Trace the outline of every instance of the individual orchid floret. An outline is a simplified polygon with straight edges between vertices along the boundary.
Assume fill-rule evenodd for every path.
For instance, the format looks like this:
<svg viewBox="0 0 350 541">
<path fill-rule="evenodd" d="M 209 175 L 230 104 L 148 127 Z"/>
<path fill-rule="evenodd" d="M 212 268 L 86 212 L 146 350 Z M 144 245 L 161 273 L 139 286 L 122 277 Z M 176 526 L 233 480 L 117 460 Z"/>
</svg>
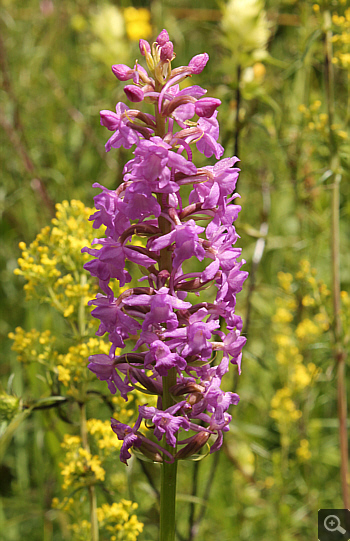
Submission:
<svg viewBox="0 0 350 541">
<path fill-rule="evenodd" d="M 150 45 L 147 40 L 141 39 L 139 41 L 139 48 L 142 55 L 144 56 L 147 54 L 151 55 L 151 49 Z"/>
<path fill-rule="evenodd" d="M 88 368 L 102 381 L 107 381 L 109 391 L 113 394 L 115 394 L 117 389 L 119 390 L 122 397 L 126 400 L 128 400 L 127 394 L 134 388 L 126 382 L 124 382 L 117 372 L 116 369 L 116 360 L 114 356 L 103 354 L 97 354 L 89 357 L 90 364 L 89 362 Z"/>
<path fill-rule="evenodd" d="M 164 286 L 157 291 L 155 291 L 155 295 L 138 295 L 127 297 L 123 302 L 128 305 L 135 306 L 149 306 L 149 312 L 147 313 L 142 325 L 142 328 L 145 332 L 154 328 L 160 329 L 160 326 L 165 326 L 169 329 L 174 329 L 178 327 L 178 319 L 173 309 L 180 309 L 185 310 L 191 307 L 191 303 L 183 301 L 172 295 L 168 295 L 169 289 Z"/>
<path fill-rule="evenodd" d="M 157 250 L 162 249 L 175 243 L 173 263 L 175 269 L 179 268 L 182 263 L 187 259 L 189 259 L 193 256 L 196 256 L 200 260 L 204 260 L 205 252 L 199 241 L 199 237 L 198 235 L 204 231 L 204 227 L 197 226 L 194 220 L 190 220 L 184 224 L 176 225 L 174 229 L 169 233 L 153 241 L 151 245 L 153 250 Z"/>
<path fill-rule="evenodd" d="M 169 35 L 166 29 L 163 29 L 160 33 L 156 39 L 156 43 L 160 46 L 164 46 L 165 44 L 169 42 Z"/>
<path fill-rule="evenodd" d="M 168 346 L 164 341 L 156 340 L 150 344 L 150 350 L 145 356 L 145 368 L 149 368 L 155 361 L 155 368 L 159 375 L 163 376 L 167 376 L 170 368 L 176 368 L 179 372 L 185 369 L 187 365 L 186 361 L 176 352 L 172 352 Z"/>
<path fill-rule="evenodd" d="M 129 80 L 133 78 L 134 74 L 134 69 L 131 68 L 124 64 L 118 64 L 112 66 L 112 71 L 117 78 L 118 80 L 123 81 Z"/>
<path fill-rule="evenodd" d="M 173 415 L 185 405 L 187 401 L 182 401 L 164 411 L 158 409 L 154 407 L 139 406 L 139 411 L 141 416 L 146 419 L 151 419 L 154 426 L 155 424 L 154 435 L 160 442 L 164 435 L 165 435 L 167 443 L 173 447 L 176 447 L 176 440 L 175 433 L 181 428 L 187 431 L 190 427 L 189 421 L 185 417 Z"/>
<path fill-rule="evenodd" d="M 165 456 L 167 461 L 172 462 L 174 459 L 172 455 L 165 449 L 144 436 L 139 430 L 138 432 L 142 419 L 140 414 L 133 428 L 128 425 L 122 423 L 111 417 L 111 427 L 120 440 L 123 442 L 120 454 L 120 460 L 127 465 L 127 461 L 132 457 L 129 449 L 133 448 L 137 449 L 148 458 L 156 462 L 163 462 L 163 456 Z"/>
<path fill-rule="evenodd" d="M 209 118 L 200 118 L 198 122 L 198 127 L 202 132 L 202 136 L 196 143 L 197 149 L 202 153 L 208 158 L 214 154 L 217 160 L 221 157 L 224 151 L 223 147 L 217 142 L 219 135 L 219 126 L 216 118 L 217 114 L 216 110 L 213 115 Z"/>
<path fill-rule="evenodd" d="M 196 102 L 194 106 L 195 110 L 195 113 L 200 117 L 211 118 L 217 108 L 221 105 L 221 101 L 219 99 L 211 98 L 202 98 Z"/>
<path fill-rule="evenodd" d="M 125 148 L 130 148 L 140 140 L 137 134 L 128 124 L 129 121 L 126 113 L 129 109 L 124 103 L 119 102 L 116 107 L 116 113 L 110 111 L 104 110 L 100 112 L 100 119 L 101 125 L 106 126 L 111 131 L 115 131 L 114 135 L 109 139 L 105 146 L 107 152 L 111 150 L 111 148 L 119 148 L 122 146 Z"/>
<path fill-rule="evenodd" d="M 128 66 L 123 64 L 112 65 L 112 71 L 119 81 L 126 81 L 132 79 L 136 85 L 141 81 L 144 83 L 149 83 L 150 81 L 146 70 L 141 66 L 136 63 L 133 69 Z"/>
<path fill-rule="evenodd" d="M 207 53 L 205 53 L 197 55 L 191 59 L 188 66 L 192 74 L 198 74 L 202 72 L 206 65 L 209 59 L 209 56 Z"/>
<path fill-rule="evenodd" d="M 131 455 L 129 451 L 130 447 L 140 447 L 142 442 L 141 438 L 136 433 L 141 423 L 141 419 L 140 415 L 137 421 L 133 428 L 125 424 L 121 423 L 113 418 L 111 420 L 111 425 L 112 429 L 117 435 L 119 440 L 122 440 L 123 442 L 120 454 L 120 460 L 126 464 L 127 464 L 127 460 L 131 458 Z"/>
<path fill-rule="evenodd" d="M 143 101 L 144 97 L 144 93 L 142 89 L 140 87 L 133 85 L 128 85 L 124 87 L 124 91 L 127 97 L 131 102 L 135 102 L 135 103 Z"/>
<path fill-rule="evenodd" d="M 141 326 L 138 322 L 123 312 L 120 305 L 116 301 L 117 299 L 111 299 L 98 293 L 95 299 L 89 301 L 88 305 L 95 305 L 96 307 L 91 313 L 92 316 L 99 319 L 101 323 L 97 333 L 100 337 L 107 332 L 116 332 L 125 339 L 129 334 L 134 335 L 140 330 Z"/>
<path fill-rule="evenodd" d="M 183 460 L 199 453 L 202 449 L 207 443 L 211 435 L 212 434 L 204 429 L 199 432 L 190 438 L 181 441 L 180 444 L 187 444 L 179 450 L 175 455 L 175 459 L 179 460 Z"/>
<path fill-rule="evenodd" d="M 160 60 L 163 62 L 170 61 L 172 60 L 174 55 L 173 50 L 173 46 L 172 42 L 169 41 L 161 47 L 160 56 Z"/>
</svg>

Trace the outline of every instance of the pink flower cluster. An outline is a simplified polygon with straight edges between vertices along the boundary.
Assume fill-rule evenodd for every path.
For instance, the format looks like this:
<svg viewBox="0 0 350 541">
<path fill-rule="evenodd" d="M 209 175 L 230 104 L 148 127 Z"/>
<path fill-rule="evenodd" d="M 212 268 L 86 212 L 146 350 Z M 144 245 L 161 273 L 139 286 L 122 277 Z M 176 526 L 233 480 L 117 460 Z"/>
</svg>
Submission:
<svg viewBox="0 0 350 541">
<path fill-rule="evenodd" d="M 241 207 L 230 203 L 239 195 L 234 192 L 239 172 L 236 157 L 221 159 L 224 149 L 218 142 L 219 130 L 217 115 L 218 99 L 205 97 L 206 90 L 194 84 L 180 90 L 179 83 L 204 69 L 209 57 L 206 53 L 195 56 L 188 65 L 172 69 L 173 46 L 165 29 L 152 44 L 140 39 L 140 51 L 146 60 L 148 72 L 137 63 L 131 68 L 125 65 L 114 65 L 111 70 L 120 81 L 133 81 L 124 88 L 127 98 L 132 102 L 145 101 L 154 105 L 154 116 L 118 103 L 115 112 L 101 110 L 101 124 L 113 132 L 106 145 L 106 151 L 123 146 L 127 149 L 134 147 L 134 158 L 124 166 L 124 181 L 115 191 L 96 184 L 102 191 L 95 199 L 94 227 L 106 226 L 106 238 L 94 240 L 101 248 L 83 248 L 95 258 L 84 266 L 98 279 L 103 293 L 90 302 L 95 307 L 91 314 L 101 321 L 97 335 L 108 333 L 111 346 L 109 355 L 101 354 L 90 356 L 89 368 L 101 380 L 106 380 L 111 394 L 118 390 L 126 401 L 135 385 L 158 397 L 157 407 L 139 406 L 139 416 L 133 428 L 112 419 L 112 428 L 123 442 L 120 458 L 125 464 L 130 456 L 129 448 L 135 448 L 156 460 L 173 460 L 175 456 L 154 441 L 164 441 L 176 449 L 175 459 L 186 457 L 196 452 L 213 436 L 212 452 L 220 448 L 223 436 L 231 419 L 227 409 L 240 400 L 237 394 L 220 390 L 221 381 L 230 363 L 237 364 L 240 373 L 241 351 L 246 339 L 240 335 L 243 320 L 235 314 L 236 294 L 241 290 L 248 273 L 241 270 L 241 249 L 233 247 L 238 237 L 233 224 Z M 145 285 L 124 290 L 116 299 L 111 286 L 115 278 L 121 287 L 132 281 L 126 266 L 127 261 L 135 263 L 143 270 Z M 197 168 L 192 160 L 192 145 L 208 158 L 214 155 L 218 161 L 212 166 Z M 174 404 L 164 409 L 162 401 L 164 380 L 171 372 L 173 385 L 169 389 Z M 192 302 L 201 291 L 213 285 L 217 289 L 215 302 Z M 139 337 L 132 352 L 118 354 L 119 348 L 125 348 L 125 340 L 135 336 Z M 153 424 L 153 438 L 147 438 L 139 429 L 143 419 Z M 193 271 L 193 258 L 203 262 L 201 271 Z M 191 431 L 189 437 L 181 440 L 180 431 Z M 226 322 L 226 333 L 220 329 L 220 318 Z M 134 240 L 138 237 L 148 239 L 143 244 Z M 222 361 L 215 364 L 218 352 Z"/>
</svg>

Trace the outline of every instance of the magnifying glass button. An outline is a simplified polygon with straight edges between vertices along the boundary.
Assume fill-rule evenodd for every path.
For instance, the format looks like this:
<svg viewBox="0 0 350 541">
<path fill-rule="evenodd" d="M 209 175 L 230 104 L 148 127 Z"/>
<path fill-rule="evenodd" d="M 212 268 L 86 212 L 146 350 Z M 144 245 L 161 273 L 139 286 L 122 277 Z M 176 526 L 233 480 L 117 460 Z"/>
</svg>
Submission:
<svg viewBox="0 0 350 541">
<path fill-rule="evenodd" d="M 341 534 L 345 534 L 346 530 L 340 525 L 340 518 L 335 515 L 328 515 L 324 520 L 324 526 L 328 531 L 333 532 L 337 531 L 341 533 Z"/>
</svg>

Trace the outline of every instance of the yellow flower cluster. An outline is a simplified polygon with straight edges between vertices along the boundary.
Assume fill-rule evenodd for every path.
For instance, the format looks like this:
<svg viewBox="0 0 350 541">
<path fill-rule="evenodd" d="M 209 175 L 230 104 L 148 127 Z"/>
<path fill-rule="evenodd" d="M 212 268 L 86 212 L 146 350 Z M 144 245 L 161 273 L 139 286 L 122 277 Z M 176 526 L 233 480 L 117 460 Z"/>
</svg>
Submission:
<svg viewBox="0 0 350 541">
<path fill-rule="evenodd" d="M 15 274 L 22 275 L 27 283 L 23 286 L 28 298 L 36 297 L 42 302 L 48 302 L 67 318 L 77 321 L 81 312 L 87 305 L 88 300 L 93 297 L 97 290 L 96 281 L 83 269 L 83 265 L 90 257 L 87 253 L 82 254 L 81 249 L 85 246 L 89 246 L 94 237 L 102 233 L 93 231 L 88 219 L 94 209 L 85 207 L 81 201 L 73 200 L 70 203 L 66 201 L 56 205 L 56 216 L 52 221 L 52 226 L 44 227 L 28 248 L 23 241 L 18 245 L 22 251 L 22 257 L 18 259 L 19 268 L 15 270 Z"/>
<path fill-rule="evenodd" d="M 306 367 L 304 364 L 296 364 L 293 368 L 293 370 L 290 376 L 290 380 L 292 385 L 294 389 L 298 391 L 310 386 L 314 382 L 320 371 L 313 362 L 309 362 Z"/>
<path fill-rule="evenodd" d="M 17 396 L 11 395 L 0 389 L 0 424 L 4 421 L 10 422 L 21 410 L 21 400 Z"/>
<path fill-rule="evenodd" d="M 63 479 L 62 487 L 65 491 L 70 488 L 77 488 L 83 486 L 87 486 L 95 484 L 105 479 L 105 471 L 102 467 L 100 458 L 96 455 L 93 456 L 92 454 L 81 446 L 81 438 L 77 436 L 71 436 L 66 434 L 62 443 L 61 446 L 66 452 L 64 462 L 60 463 L 61 472 Z"/>
<path fill-rule="evenodd" d="M 101 450 L 106 456 L 110 455 L 114 451 L 119 450 L 122 444 L 114 432 L 112 431 L 110 421 L 103 421 L 96 419 L 91 418 L 87 422 L 87 427 L 88 431 L 95 439 L 99 450 Z"/>
<path fill-rule="evenodd" d="M 133 512 L 137 509 L 137 504 L 127 500 L 123 499 L 120 502 L 111 504 L 104 504 L 96 510 L 99 527 L 100 532 L 105 535 L 102 539 L 107 539 L 107 535 L 110 541 L 136 541 L 139 535 L 143 530 L 143 524 L 139 522 L 136 516 Z M 91 525 L 89 521 L 85 520 L 79 521 L 68 526 L 72 534 L 73 541 L 85 541 L 91 538 Z"/>
<path fill-rule="evenodd" d="M 67 394 L 74 394 L 76 389 L 80 387 L 80 383 L 95 379 L 87 368 L 88 361 L 88 357 L 93 354 L 104 353 L 108 354 L 110 345 L 101 338 L 92 337 L 86 342 L 80 342 L 73 346 L 69 347 L 68 352 L 60 355 L 54 348 L 56 337 L 48 330 L 41 333 L 35 329 L 25 332 L 21 327 L 17 327 L 14 332 L 9 333 L 9 338 L 13 340 L 12 349 L 17 352 L 17 358 L 21 363 L 36 362 L 45 365 L 45 367 L 57 374 L 58 379 L 67 389 Z"/>
<path fill-rule="evenodd" d="M 332 7 L 337 5 L 338 4 L 341 6 L 347 5 L 346 4 L 348 0 L 330 0 L 326 1 L 322 0 L 317 0 L 312 6 L 312 8 L 316 15 L 321 13 L 321 7 L 328 10 L 331 4 Z"/>
<path fill-rule="evenodd" d="M 137 504 L 127 500 L 122 499 L 119 503 L 113 503 L 112 505 L 104 504 L 99 508 L 97 510 L 97 517 L 101 528 L 103 528 L 111 535 L 110 540 L 113 541 L 136 541 L 137 537 L 143 530 L 143 524 L 139 522 L 135 514 L 131 513 L 138 508 Z"/>
<path fill-rule="evenodd" d="M 304 318 L 298 325 L 295 331 L 296 337 L 300 340 L 311 342 L 313 342 L 316 337 L 322 333 L 322 328 L 308 318 Z"/>
<path fill-rule="evenodd" d="M 292 291 L 293 276 L 291 273 L 287 273 L 280 271 L 277 275 L 280 287 L 287 293 L 291 293 Z"/>
<path fill-rule="evenodd" d="M 84 541 L 91 536 L 91 525 L 89 521 L 80 519 L 81 513 L 85 512 L 84 507 L 87 503 L 87 497 L 82 493 L 79 499 L 75 499 L 70 496 L 71 492 L 81 488 L 90 486 L 104 481 L 106 476 L 104 462 L 113 451 L 120 449 L 121 443 L 111 429 L 109 421 L 102 421 L 95 419 L 88 419 L 87 424 L 88 432 L 96 442 L 90 441 L 98 446 L 99 455 L 93 455 L 90 451 L 83 447 L 81 437 L 66 434 L 61 445 L 65 455 L 64 461 L 60 463 L 61 473 L 63 477 L 62 489 L 69 494 L 61 501 L 55 497 L 52 502 L 52 507 L 63 510 L 70 515 L 73 522 L 69 527 L 74 541 Z M 99 528 L 111 541 L 135 541 L 143 529 L 143 524 L 139 522 L 134 512 L 138 504 L 122 499 L 119 503 L 113 503 L 112 505 L 104 504 L 96 510 Z"/>
<path fill-rule="evenodd" d="M 344 330 L 346 334 L 344 338 L 344 343 L 349 343 L 350 339 L 350 296 L 347 291 L 341 291 L 341 311 L 342 327 Z"/>
<path fill-rule="evenodd" d="M 89 521 L 85 520 L 80 521 L 79 519 L 79 522 L 69 525 L 69 529 L 72 533 L 74 541 L 86 541 L 87 539 L 91 539 L 91 525 Z"/>
<path fill-rule="evenodd" d="M 151 16 L 149 9 L 144 8 L 126 7 L 123 13 L 125 21 L 126 28 L 126 32 L 129 39 L 133 41 L 139 41 L 140 38 L 147 39 L 152 36 L 152 27 L 150 22 Z"/>
<path fill-rule="evenodd" d="M 308 109 L 304 104 L 299 105 L 298 109 L 302 114 L 304 118 L 306 125 L 307 131 L 312 132 L 319 132 L 322 136 L 327 137 L 329 132 L 328 118 L 328 114 L 318 112 L 322 104 L 320 100 L 315 100 Z M 331 125 L 331 130 L 338 136 L 340 140 L 346 140 L 348 136 L 347 132 L 341 129 L 341 125 L 335 123 Z"/>
<path fill-rule="evenodd" d="M 309 448 L 309 444 L 308 440 L 304 439 L 303 438 L 300 442 L 300 446 L 297 448 L 296 453 L 298 457 L 298 459 L 302 462 L 309 460 L 311 458 L 312 454 Z"/>
<path fill-rule="evenodd" d="M 38 362 L 44 364 L 54 366 L 58 353 L 52 348 L 57 338 L 48 330 L 43 332 L 39 332 L 35 328 L 28 332 L 24 331 L 21 327 L 17 327 L 14 332 L 10 332 L 8 336 L 13 341 L 12 350 L 17 351 L 17 358 L 19 362 L 27 363 L 28 362 Z"/>
<path fill-rule="evenodd" d="M 97 290 L 96 280 L 83 270 L 83 264 L 90 256 L 81 254 L 81 248 L 90 244 L 95 235 L 87 219 L 94 209 L 88 209 L 78 200 L 57 205 L 57 212 L 51 226 L 43 229 L 28 249 L 24 243 L 19 244 L 23 251 L 16 274 L 23 275 L 27 282 L 25 288 L 28 296 L 35 296 L 40 300 L 49 303 L 70 322 L 67 338 L 70 347 L 47 331 L 43 332 L 33 329 L 28 332 L 19 327 L 8 336 L 13 340 L 12 348 L 16 351 L 21 362 L 37 362 L 44 365 L 48 386 L 56 388 L 53 382 L 58 379 L 67 392 L 81 407 L 89 399 L 87 382 L 97 380 L 87 368 L 89 355 L 109 352 L 110 344 L 95 336 L 96 322 L 87 324 L 85 320 L 96 321 L 88 316 L 87 302 Z M 72 521 L 70 528 L 73 541 L 84 541 L 91 536 L 91 523 L 80 518 L 88 512 L 89 503 L 85 489 L 93 485 L 104 482 L 108 468 L 108 458 L 120 449 L 121 443 L 111 429 L 109 421 L 88 419 L 85 427 L 85 414 L 81 419 L 83 435 L 83 442 L 80 436 L 65 435 L 62 445 L 64 457 L 60 464 L 63 490 L 66 494 L 62 501 L 55 498 L 52 503 L 54 507 L 68 513 Z M 123 501 L 112 506 L 107 505 L 97 510 L 106 539 L 135 541 L 143 527 L 132 512 L 135 508 L 135 504 Z M 118 418 L 126 423 L 134 422 L 137 416 L 137 402 L 131 399 L 127 405 L 120 396 L 112 399 L 118 412 Z M 0 418 L 8 419 L 20 404 L 18 398 L 0 394 Z M 72 497 L 79 489 L 79 498 Z M 134 390 L 135 395 L 142 394 Z M 85 438 L 89 438 L 90 447 Z"/>
<path fill-rule="evenodd" d="M 115 417 L 119 420 L 125 424 L 131 425 L 135 423 L 138 415 L 138 405 L 147 405 L 156 407 L 157 401 L 157 397 L 153 395 L 147 395 L 137 390 L 135 390 L 128 394 L 128 403 L 122 397 L 118 395 L 114 395 L 112 399 L 113 404 L 115 407 Z M 140 431 L 144 431 L 143 425 L 140 426 Z"/>
<path fill-rule="evenodd" d="M 309 346 L 322 339 L 322 335 L 329 329 L 330 323 L 325 306 L 328 301 L 330 293 L 324 281 L 316 279 L 317 272 L 306 259 L 299 262 L 299 269 L 295 276 L 289 273 L 278 272 L 278 278 L 281 289 L 281 295 L 276 298 L 276 311 L 272 318 L 273 324 L 273 340 L 277 347 L 276 354 L 276 359 L 281 368 L 280 372 L 283 383 L 283 388 L 277 390 L 271 401 L 271 407 L 270 416 L 275 419 L 284 442 L 288 443 L 291 426 L 303 415 L 296 405 L 296 400 L 300 391 L 312 385 L 318 377 L 320 370 L 314 363 L 305 361 L 309 355 Z M 297 455 L 306 460 L 312 455 L 305 451 L 305 444 Z"/>
<path fill-rule="evenodd" d="M 87 369 L 88 357 L 95 354 L 102 353 L 108 354 L 111 345 L 100 338 L 93 337 L 86 342 L 81 342 L 69 348 L 67 353 L 58 355 L 57 362 L 58 379 L 67 387 L 71 386 L 75 387 L 80 381 L 89 379 L 91 372 Z"/>
<path fill-rule="evenodd" d="M 350 70 L 350 8 L 345 10 L 344 16 L 339 16 L 337 13 L 333 14 L 332 19 L 333 24 L 337 27 L 339 27 L 339 32 L 333 36 L 333 41 L 336 49 L 332 60 L 334 64 L 338 65 L 345 69 Z"/>
<path fill-rule="evenodd" d="M 271 407 L 270 416 L 278 421 L 281 427 L 284 427 L 282 431 L 288 431 L 290 422 L 298 420 L 302 416 L 302 412 L 298 410 L 292 398 L 291 399 L 292 392 L 290 388 L 286 387 L 278 390 L 277 391 L 271 401 Z"/>
</svg>

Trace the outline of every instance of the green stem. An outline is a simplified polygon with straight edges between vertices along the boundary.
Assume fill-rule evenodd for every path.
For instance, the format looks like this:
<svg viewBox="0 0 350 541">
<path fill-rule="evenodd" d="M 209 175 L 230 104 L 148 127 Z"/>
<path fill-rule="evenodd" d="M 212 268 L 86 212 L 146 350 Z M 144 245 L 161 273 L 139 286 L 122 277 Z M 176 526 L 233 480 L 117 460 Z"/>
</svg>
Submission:
<svg viewBox="0 0 350 541">
<path fill-rule="evenodd" d="M 175 514 L 177 463 L 176 459 L 173 463 L 165 462 L 169 459 L 164 455 L 164 461 L 161 467 L 160 519 L 160 541 L 175 541 Z M 165 410 L 175 404 L 169 390 L 176 382 L 176 369 L 173 368 L 168 371 L 168 375 L 162 378 L 163 387 L 162 404 L 162 409 Z M 172 270 L 172 255 L 168 248 L 165 248 L 160 251 L 159 270 L 167 270 L 170 274 Z M 155 135 L 162 137 L 165 135 L 165 120 L 158 111 L 158 103 L 155 107 L 156 125 Z M 171 231 L 171 223 L 165 218 L 160 216 L 158 220 L 159 227 L 163 235 Z M 157 196 L 158 201 L 163 211 L 167 203 L 167 199 L 163 200 L 163 194 L 159 193 Z M 166 450 L 174 456 L 177 450 L 167 444 L 164 436 L 163 445 Z M 156 91 L 160 91 L 162 87 L 161 83 L 156 82 Z"/>
<path fill-rule="evenodd" d="M 169 463 L 164 461 L 162 465 L 161 480 L 160 511 L 160 541 L 174 541 L 175 537 L 175 515 L 176 493 L 177 460 L 172 463 Z M 163 391 L 162 404 L 163 410 L 165 410 L 173 405 L 174 401 L 169 391 L 169 388 L 176 383 L 176 368 L 169 369 L 168 376 L 162 378 L 163 384 Z M 177 450 L 165 443 L 165 437 L 163 443 L 163 444 L 167 451 L 174 455 Z"/>
<path fill-rule="evenodd" d="M 336 139 L 332 127 L 334 120 L 335 107 L 334 102 L 334 74 L 332 60 L 333 55 L 332 46 L 331 15 L 327 10 L 324 15 L 325 37 L 325 84 L 328 112 L 330 155 L 330 167 L 334 176 L 334 181 L 332 185 L 332 207 L 331 230 L 332 282 L 334 328 L 334 357 L 337 367 L 337 392 L 340 448 L 340 457 L 341 463 L 340 470 L 343 504 L 344 508 L 349 509 L 348 470 L 348 450 L 347 427 L 347 409 L 345 379 L 345 353 L 343 348 L 342 339 L 341 305 L 340 296 L 341 291 L 340 280 L 340 269 L 339 198 L 341 176 L 339 172 L 339 158 Z"/>
<path fill-rule="evenodd" d="M 335 340 L 334 355 L 337 366 L 337 394 L 338 408 L 339 430 L 340 452 L 341 464 L 340 468 L 343 504 L 345 509 L 349 509 L 348 470 L 348 449 L 347 426 L 347 399 L 346 395 L 345 362 L 346 357 L 342 345 L 341 303 L 340 298 L 341 287 L 340 286 L 340 263 L 339 258 L 340 254 L 339 227 L 339 192 L 340 174 L 336 174 L 332 188 L 332 265 L 334 329 L 334 336 Z"/>
<path fill-rule="evenodd" d="M 85 334 L 86 327 L 85 318 L 85 300 L 83 295 L 82 297 L 79 306 L 78 313 L 79 331 L 82 338 Z M 87 278 L 85 274 L 80 275 L 80 284 L 81 286 L 85 286 L 87 282 Z"/>
<path fill-rule="evenodd" d="M 89 485 L 88 487 L 90 510 L 91 534 L 91 541 L 99 541 L 99 532 L 97 516 L 97 503 L 95 487 L 94 485 Z M 90 449 L 88 441 L 88 437 L 86 415 L 86 404 L 79 404 L 80 410 L 80 429 L 82 441 L 82 445 L 84 449 L 90 453 Z"/>
<path fill-rule="evenodd" d="M 160 513 L 160 532 L 159 541 L 174 541 L 175 537 L 175 512 L 176 490 L 177 461 L 171 464 L 166 462 L 162 463 L 161 482 Z"/>
</svg>

